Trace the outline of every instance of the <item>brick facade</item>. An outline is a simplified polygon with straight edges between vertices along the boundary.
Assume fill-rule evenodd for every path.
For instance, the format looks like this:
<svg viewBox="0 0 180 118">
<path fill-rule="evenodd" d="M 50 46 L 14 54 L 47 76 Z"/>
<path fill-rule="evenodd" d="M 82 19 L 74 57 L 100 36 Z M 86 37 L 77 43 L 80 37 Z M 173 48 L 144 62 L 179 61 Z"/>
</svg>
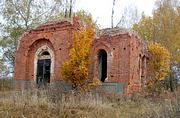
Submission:
<svg viewBox="0 0 180 118">
<path fill-rule="evenodd" d="M 138 38 L 135 34 L 123 29 L 115 28 L 113 29 L 105 29 L 100 32 L 93 41 L 92 51 L 90 57 L 91 63 L 89 69 L 89 74 L 91 78 L 99 78 L 99 65 L 100 61 L 98 58 L 98 54 L 100 50 L 104 50 L 107 55 L 107 72 L 106 77 L 104 83 L 118 83 L 124 86 L 120 88 L 122 88 L 123 93 L 131 93 L 135 91 L 139 91 L 141 87 L 142 77 L 145 77 L 146 73 L 145 58 L 146 50 L 146 46 L 143 41 Z M 16 52 L 15 65 L 15 76 L 16 86 L 19 86 L 21 81 L 31 81 L 31 83 L 36 83 L 36 73 L 37 69 L 36 66 L 38 55 L 38 49 L 43 50 L 50 50 L 51 61 L 50 84 L 58 82 L 62 80 L 61 75 L 61 68 L 64 61 L 68 59 L 69 49 L 71 48 L 73 41 L 73 36 L 74 32 L 78 30 L 79 25 L 78 20 L 74 18 L 72 22 L 67 21 L 63 21 L 45 24 L 38 27 L 24 34 L 21 38 Z"/>
</svg>

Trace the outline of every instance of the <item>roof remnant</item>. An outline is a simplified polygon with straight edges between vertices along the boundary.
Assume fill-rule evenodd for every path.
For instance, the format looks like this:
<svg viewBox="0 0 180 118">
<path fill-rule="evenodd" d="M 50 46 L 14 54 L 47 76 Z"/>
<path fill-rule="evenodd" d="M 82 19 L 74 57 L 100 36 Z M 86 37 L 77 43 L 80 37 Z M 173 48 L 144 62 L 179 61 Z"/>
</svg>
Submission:
<svg viewBox="0 0 180 118">
<path fill-rule="evenodd" d="M 113 36 L 121 34 L 125 34 L 130 32 L 128 29 L 116 27 L 114 28 L 109 28 L 103 29 L 99 31 L 98 36 L 102 36 L 106 35 Z"/>
</svg>

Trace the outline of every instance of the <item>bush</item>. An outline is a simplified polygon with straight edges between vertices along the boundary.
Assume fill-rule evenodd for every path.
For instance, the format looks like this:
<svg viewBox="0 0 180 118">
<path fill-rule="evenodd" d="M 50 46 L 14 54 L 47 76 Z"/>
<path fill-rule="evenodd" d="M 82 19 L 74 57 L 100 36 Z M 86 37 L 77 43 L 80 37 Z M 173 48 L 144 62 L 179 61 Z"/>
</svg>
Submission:
<svg viewBox="0 0 180 118">
<path fill-rule="evenodd" d="M 164 81 L 165 79 L 168 75 L 170 71 L 170 54 L 168 50 L 159 44 L 157 43 L 151 43 L 150 45 L 149 43 L 148 49 L 150 57 L 148 65 L 149 70 L 149 74 L 148 79 L 149 77 L 148 86 L 149 90 L 154 91 L 161 91 L 164 86 Z"/>
</svg>

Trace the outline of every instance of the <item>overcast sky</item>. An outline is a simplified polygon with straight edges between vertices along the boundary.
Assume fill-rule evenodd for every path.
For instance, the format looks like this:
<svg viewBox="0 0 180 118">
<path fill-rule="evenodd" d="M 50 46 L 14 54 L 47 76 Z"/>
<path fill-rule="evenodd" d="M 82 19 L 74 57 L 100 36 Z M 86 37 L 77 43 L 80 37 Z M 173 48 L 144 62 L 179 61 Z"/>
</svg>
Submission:
<svg viewBox="0 0 180 118">
<path fill-rule="evenodd" d="M 87 11 L 92 14 L 94 20 L 98 22 L 97 23 L 100 27 L 101 28 L 106 28 L 111 27 L 111 18 L 112 6 L 113 0 L 76 0 L 75 9 L 75 11 L 83 9 L 83 10 Z M 123 11 L 125 6 L 126 8 L 129 5 L 133 5 L 137 7 L 140 14 L 143 12 L 147 15 L 151 15 L 154 4 L 156 0 L 116 0 L 114 19 L 114 24 L 116 25 L 120 19 Z M 2 17 L 0 17 L 0 21 L 3 22 Z M 2 0 L 0 0 L 1 3 Z M 1 51 L 0 53 L 1 55 Z"/>
<path fill-rule="evenodd" d="M 111 26 L 111 18 L 112 6 L 113 0 L 76 0 L 76 6 L 75 10 L 79 10 L 82 9 L 91 13 L 93 17 L 94 20 L 97 20 L 97 22 L 101 27 L 102 28 L 106 28 Z M 152 10 L 154 7 L 155 0 L 116 0 L 115 12 L 114 17 L 114 24 L 116 25 L 121 17 L 123 11 L 125 7 L 129 5 L 133 5 L 137 7 L 140 14 L 143 12 L 147 15 L 151 15 L 152 11 Z"/>
<path fill-rule="evenodd" d="M 98 22 L 97 23 L 100 27 L 101 28 L 106 28 L 111 27 L 111 18 L 112 6 L 113 0 L 75 0 L 76 2 L 75 7 L 75 11 L 83 9 L 83 10 L 87 11 L 92 14 L 94 20 Z M 140 14 L 143 12 L 147 15 L 151 15 L 156 0 L 116 0 L 116 3 L 114 11 L 114 24 L 116 25 L 120 19 L 123 11 L 125 7 L 128 7 L 130 5 L 136 7 L 137 7 L 138 10 Z M 0 21 L 2 21 L 2 19 L 0 16 Z"/>
</svg>

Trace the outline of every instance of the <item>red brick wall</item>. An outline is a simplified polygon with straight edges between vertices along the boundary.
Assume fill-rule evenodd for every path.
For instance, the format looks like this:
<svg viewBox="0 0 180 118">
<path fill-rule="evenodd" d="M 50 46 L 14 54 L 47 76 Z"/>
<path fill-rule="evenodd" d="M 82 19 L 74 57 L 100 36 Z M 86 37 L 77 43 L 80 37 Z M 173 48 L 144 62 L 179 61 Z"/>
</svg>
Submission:
<svg viewBox="0 0 180 118">
<path fill-rule="evenodd" d="M 102 35 L 94 39 L 91 53 L 90 57 L 90 61 L 89 74 L 92 79 L 97 78 L 98 74 L 98 63 L 98 59 L 97 54 L 100 49 L 104 49 L 107 53 L 107 79 L 104 81 L 106 82 L 124 83 L 124 93 L 131 93 L 134 91 L 139 91 L 141 86 L 140 68 L 141 70 L 140 61 L 141 60 L 140 55 L 143 56 L 144 52 L 144 48 L 145 46 L 142 41 L 132 34 L 128 32 L 114 35 Z M 19 46 L 16 53 L 15 64 L 15 80 L 31 80 L 33 81 L 36 75 L 34 75 L 34 63 L 35 53 L 41 46 L 46 45 L 54 52 L 55 59 L 54 62 L 54 74 L 51 75 L 51 82 L 57 80 L 62 80 L 61 75 L 61 68 L 64 61 L 68 59 L 69 50 L 72 45 L 73 41 L 73 36 L 74 32 L 78 29 L 79 25 L 76 19 L 74 25 L 71 23 L 66 21 L 57 23 L 43 25 L 27 33 L 21 38 Z"/>
<path fill-rule="evenodd" d="M 136 37 L 135 36 L 128 33 L 124 33 L 126 34 L 121 34 L 113 36 L 102 36 L 98 38 L 97 37 L 93 43 L 93 47 L 92 51 L 93 53 L 91 58 L 92 64 L 91 68 L 91 72 L 93 72 L 93 78 L 96 78 L 98 75 L 98 70 L 97 63 L 98 57 L 97 59 L 98 52 L 101 48 L 102 49 L 106 50 L 107 54 L 108 67 L 107 70 L 107 79 L 104 81 L 109 82 L 125 83 L 123 84 L 125 85 L 124 90 L 128 93 L 130 93 L 134 91 L 139 91 L 141 87 L 140 72 L 139 59 L 139 55 L 143 55 L 142 48 L 144 46 L 142 42 Z"/>
<path fill-rule="evenodd" d="M 20 43 L 16 52 L 15 65 L 15 79 L 18 80 L 33 80 L 34 76 L 37 76 L 35 75 L 34 74 L 34 61 L 35 53 L 39 47 L 43 46 L 41 45 L 46 45 L 52 49 L 54 51 L 55 59 L 54 73 L 52 76 L 51 80 L 59 80 L 61 77 L 61 69 L 60 69 L 64 61 L 68 59 L 69 49 L 71 45 L 68 45 L 72 43 L 73 35 L 74 30 L 72 25 L 67 23 L 65 26 L 63 22 L 62 24 L 58 24 L 54 26 L 56 29 L 57 30 L 48 29 L 49 26 L 43 27 L 44 30 L 40 31 L 36 29 L 29 32 L 29 33 L 22 37 Z M 41 30 L 42 26 L 40 29 Z"/>
</svg>

